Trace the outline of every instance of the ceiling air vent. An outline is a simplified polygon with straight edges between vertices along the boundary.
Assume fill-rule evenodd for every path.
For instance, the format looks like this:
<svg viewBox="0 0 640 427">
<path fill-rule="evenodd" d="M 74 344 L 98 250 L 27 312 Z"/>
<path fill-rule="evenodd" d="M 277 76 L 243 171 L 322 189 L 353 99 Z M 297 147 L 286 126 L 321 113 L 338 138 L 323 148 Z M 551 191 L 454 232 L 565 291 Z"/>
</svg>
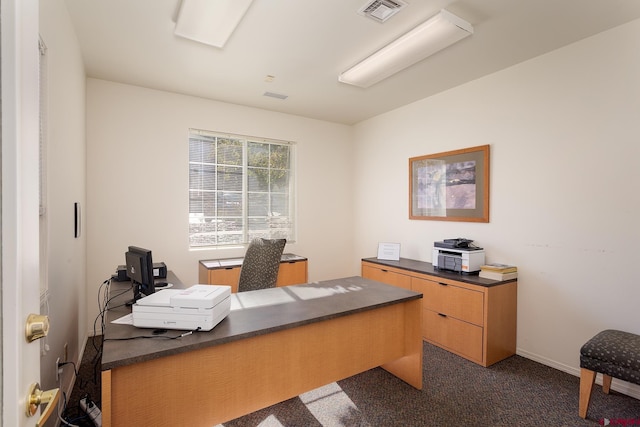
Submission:
<svg viewBox="0 0 640 427">
<path fill-rule="evenodd" d="M 358 10 L 358 13 L 381 23 L 384 22 L 394 15 L 408 4 L 398 0 L 374 0 L 368 2 Z"/>
<path fill-rule="evenodd" d="M 264 93 L 263 96 L 275 98 L 284 100 L 288 98 L 288 95 L 280 94 L 268 91 Z"/>
</svg>

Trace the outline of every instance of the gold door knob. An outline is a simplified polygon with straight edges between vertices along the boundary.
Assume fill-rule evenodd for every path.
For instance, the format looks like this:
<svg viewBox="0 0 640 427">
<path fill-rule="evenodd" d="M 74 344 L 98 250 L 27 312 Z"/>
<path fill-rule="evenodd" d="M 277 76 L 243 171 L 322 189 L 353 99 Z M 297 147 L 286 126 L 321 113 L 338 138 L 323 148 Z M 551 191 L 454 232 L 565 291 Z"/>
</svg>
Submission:
<svg viewBox="0 0 640 427">
<path fill-rule="evenodd" d="M 59 389 L 58 388 L 45 391 L 41 391 L 39 383 L 34 383 L 30 385 L 29 394 L 27 398 L 26 411 L 27 416 L 30 417 L 36 414 L 38 407 L 43 404 L 47 405 L 42 412 L 40 417 L 36 423 L 36 427 L 41 427 L 47 420 L 53 411 L 58 401 L 59 397 L 58 393 Z"/>
<path fill-rule="evenodd" d="M 49 320 L 47 315 L 33 314 L 33 313 L 28 316 L 26 324 L 26 338 L 29 343 L 40 338 L 44 337 L 48 334 L 49 328 Z"/>
</svg>

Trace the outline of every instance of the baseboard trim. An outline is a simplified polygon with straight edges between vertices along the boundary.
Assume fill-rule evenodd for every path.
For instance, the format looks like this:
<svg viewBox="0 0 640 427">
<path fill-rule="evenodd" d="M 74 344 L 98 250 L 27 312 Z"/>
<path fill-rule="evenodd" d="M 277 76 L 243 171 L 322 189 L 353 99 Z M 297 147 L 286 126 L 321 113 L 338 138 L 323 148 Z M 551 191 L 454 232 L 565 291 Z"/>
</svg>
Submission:
<svg viewBox="0 0 640 427">
<path fill-rule="evenodd" d="M 517 348 L 516 354 L 523 357 L 572 375 L 579 377 L 580 375 L 580 368 L 569 366 L 531 352 Z M 640 400 L 640 386 L 613 378 L 611 389 L 618 392 Z M 596 382 L 598 385 L 602 385 L 602 375 L 598 374 L 596 378 Z"/>
</svg>

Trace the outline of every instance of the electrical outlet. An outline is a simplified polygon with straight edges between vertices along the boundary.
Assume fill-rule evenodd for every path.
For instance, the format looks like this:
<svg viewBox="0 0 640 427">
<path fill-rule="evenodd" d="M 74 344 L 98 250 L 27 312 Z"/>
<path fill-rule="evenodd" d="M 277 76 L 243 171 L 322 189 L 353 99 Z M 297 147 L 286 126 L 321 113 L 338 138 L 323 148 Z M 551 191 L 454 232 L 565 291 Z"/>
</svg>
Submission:
<svg viewBox="0 0 640 427">
<path fill-rule="evenodd" d="M 62 369 L 59 365 L 60 365 L 60 359 L 59 356 L 56 360 L 55 369 L 55 374 L 56 382 L 59 381 L 60 376 Z"/>
</svg>

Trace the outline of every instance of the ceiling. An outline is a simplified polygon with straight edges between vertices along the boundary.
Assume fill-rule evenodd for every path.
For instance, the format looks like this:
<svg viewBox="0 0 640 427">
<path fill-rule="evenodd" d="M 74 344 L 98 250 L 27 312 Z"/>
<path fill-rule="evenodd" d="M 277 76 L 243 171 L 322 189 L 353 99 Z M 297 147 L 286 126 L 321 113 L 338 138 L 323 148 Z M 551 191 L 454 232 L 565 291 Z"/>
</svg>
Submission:
<svg viewBox="0 0 640 427">
<path fill-rule="evenodd" d="M 357 14 L 366 0 L 255 0 L 223 49 L 212 47 L 175 36 L 173 31 L 181 0 L 65 0 L 80 44 L 88 77 L 118 82 L 340 123 L 353 124 L 521 62 L 640 17 L 640 0 L 404 0 L 409 5 L 383 24 Z M 444 8 L 470 22 L 475 29 L 472 36 L 367 89 L 354 87 L 338 82 L 337 75 Z M 286 100 L 263 96 L 265 92 L 287 95 Z"/>
</svg>

